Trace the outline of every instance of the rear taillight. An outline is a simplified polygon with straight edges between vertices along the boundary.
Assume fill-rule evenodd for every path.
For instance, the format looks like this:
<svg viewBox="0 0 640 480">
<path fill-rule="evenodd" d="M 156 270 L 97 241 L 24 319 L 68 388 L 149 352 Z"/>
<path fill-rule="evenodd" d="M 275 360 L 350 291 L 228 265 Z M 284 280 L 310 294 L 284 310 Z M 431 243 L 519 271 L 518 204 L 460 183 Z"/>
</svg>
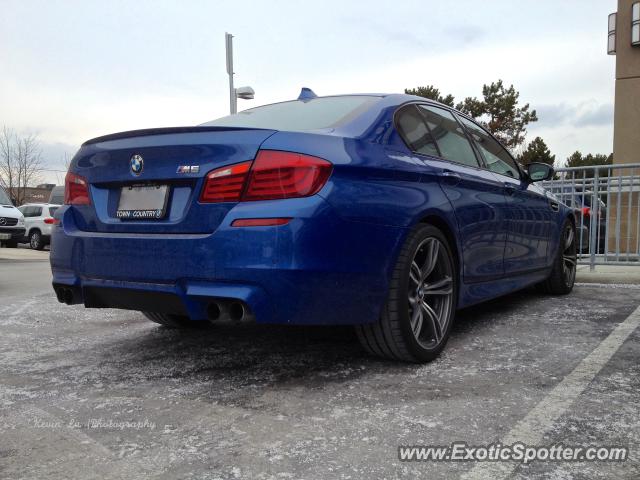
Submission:
<svg viewBox="0 0 640 480">
<path fill-rule="evenodd" d="M 82 177 L 71 172 L 67 172 L 65 179 L 65 190 L 64 203 L 72 205 L 89 205 L 90 201 L 88 189 L 88 184 L 85 178 Z"/>
<path fill-rule="evenodd" d="M 229 166 L 214 170 L 208 174 L 199 200 L 205 203 L 235 201 L 250 201 L 292 198 L 311 196 L 318 192 L 326 183 L 332 171 L 332 164 L 326 160 L 311 156 L 288 152 L 269 150 L 260 150 L 254 162 L 246 162 Z"/>
<path fill-rule="evenodd" d="M 245 162 L 220 168 L 208 173 L 205 182 L 200 198 L 200 202 L 207 203 L 239 201 L 241 197 L 252 161 Z"/>
<path fill-rule="evenodd" d="M 316 157 L 289 152 L 266 150 L 260 150 L 255 160 L 250 172 L 247 188 L 242 200 L 248 201 L 293 198 L 310 196 L 316 193 L 324 186 L 332 171 L 332 163 Z"/>
<path fill-rule="evenodd" d="M 54 218 L 48 217 L 50 218 L 46 218 L 42 221 L 46 224 L 52 225 L 56 225 L 60 223 L 60 221 Z"/>
<path fill-rule="evenodd" d="M 589 207 L 582 207 L 581 212 L 582 212 L 582 216 L 586 218 L 590 217 L 591 211 Z"/>
</svg>

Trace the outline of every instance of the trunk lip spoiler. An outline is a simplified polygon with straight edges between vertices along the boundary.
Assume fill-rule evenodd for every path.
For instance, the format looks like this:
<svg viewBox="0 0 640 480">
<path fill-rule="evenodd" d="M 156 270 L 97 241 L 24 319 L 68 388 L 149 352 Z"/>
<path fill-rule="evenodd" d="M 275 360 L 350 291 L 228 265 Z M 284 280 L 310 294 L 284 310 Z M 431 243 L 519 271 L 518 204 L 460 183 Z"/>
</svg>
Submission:
<svg viewBox="0 0 640 480">
<path fill-rule="evenodd" d="M 188 126 L 186 127 L 169 127 L 153 128 L 133 130 L 110 134 L 93 138 L 82 143 L 83 146 L 109 141 L 146 136 L 163 135 L 183 133 L 214 132 L 231 131 L 243 130 L 247 131 L 251 130 L 270 131 L 275 132 L 275 130 L 262 128 L 236 127 L 208 126 Z"/>
</svg>

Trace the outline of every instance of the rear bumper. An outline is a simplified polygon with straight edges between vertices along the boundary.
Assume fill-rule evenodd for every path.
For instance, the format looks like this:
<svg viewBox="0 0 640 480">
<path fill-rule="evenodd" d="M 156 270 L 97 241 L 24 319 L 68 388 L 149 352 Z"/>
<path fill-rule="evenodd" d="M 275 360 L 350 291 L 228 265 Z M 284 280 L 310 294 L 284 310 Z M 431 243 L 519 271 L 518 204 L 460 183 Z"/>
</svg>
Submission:
<svg viewBox="0 0 640 480">
<path fill-rule="evenodd" d="M 52 232 L 53 226 L 52 224 L 43 224 L 37 228 L 40 230 L 42 238 L 49 239 L 50 237 Z"/>
<path fill-rule="evenodd" d="M 111 307 L 187 314 L 194 320 L 206 320 L 208 305 L 219 300 L 237 300 L 245 304 L 259 323 L 332 324 L 357 324 L 375 322 L 386 297 L 389 275 L 398 249 L 406 233 L 405 229 L 343 220 L 319 197 L 278 201 L 276 213 L 269 214 L 268 202 L 240 204 L 232 209 L 217 230 L 210 234 L 138 234 L 86 232 L 78 230 L 74 221 L 72 208 L 62 206 L 58 216 L 63 222 L 52 230 L 51 262 L 54 286 L 61 300 L 71 292 L 70 303 L 83 303 L 89 307 Z M 289 224 L 275 227 L 230 227 L 235 218 L 257 218 L 267 216 L 294 217 Z"/>
<path fill-rule="evenodd" d="M 576 232 L 577 238 L 578 247 L 580 251 L 588 251 L 590 239 L 589 234 L 589 229 L 588 225 L 582 225 L 578 224 Z"/>
</svg>

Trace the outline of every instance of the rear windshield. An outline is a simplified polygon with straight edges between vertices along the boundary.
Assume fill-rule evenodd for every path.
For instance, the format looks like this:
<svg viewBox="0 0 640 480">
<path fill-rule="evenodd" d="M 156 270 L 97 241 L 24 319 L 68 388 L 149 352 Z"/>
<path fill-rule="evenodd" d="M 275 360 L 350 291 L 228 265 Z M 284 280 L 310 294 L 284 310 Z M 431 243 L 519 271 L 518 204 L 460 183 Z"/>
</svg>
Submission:
<svg viewBox="0 0 640 480">
<path fill-rule="evenodd" d="M 364 111 L 381 97 L 367 96 L 363 95 L 359 96 L 348 96 L 321 97 L 306 101 L 297 100 L 267 105 L 246 110 L 234 115 L 224 117 L 202 124 L 206 126 L 223 126 L 270 129 L 278 130 L 299 131 L 333 128 L 353 118 Z"/>
<path fill-rule="evenodd" d="M 50 216 L 53 216 L 59 207 L 51 207 L 49 208 Z"/>
</svg>

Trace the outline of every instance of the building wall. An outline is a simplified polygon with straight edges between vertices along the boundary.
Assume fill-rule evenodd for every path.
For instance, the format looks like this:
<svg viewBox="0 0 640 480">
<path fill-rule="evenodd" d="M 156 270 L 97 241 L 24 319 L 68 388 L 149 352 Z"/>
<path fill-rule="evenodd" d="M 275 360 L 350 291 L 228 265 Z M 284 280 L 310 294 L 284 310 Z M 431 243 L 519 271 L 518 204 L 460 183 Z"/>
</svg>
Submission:
<svg viewBox="0 0 640 480">
<path fill-rule="evenodd" d="M 640 163 L 640 47 L 631 47 L 631 7 L 635 0 L 618 0 L 616 32 L 616 75 L 615 98 L 614 131 L 614 163 Z"/>
<path fill-rule="evenodd" d="M 25 191 L 25 197 L 23 203 L 48 203 L 49 198 L 51 193 L 51 189 L 38 188 L 28 187 Z"/>
<path fill-rule="evenodd" d="M 618 6 L 616 24 L 616 68 L 613 164 L 640 163 L 640 47 L 631 47 L 631 7 L 636 0 L 618 0 Z M 608 231 L 609 251 L 618 250 L 623 254 L 640 252 L 640 227 L 638 223 L 640 207 L 640 192 L 631 193 L 612 193 L 610 197 Z M 639 175 L 640 169 L 612 171 L 617 175 Z"/>
</svg>

